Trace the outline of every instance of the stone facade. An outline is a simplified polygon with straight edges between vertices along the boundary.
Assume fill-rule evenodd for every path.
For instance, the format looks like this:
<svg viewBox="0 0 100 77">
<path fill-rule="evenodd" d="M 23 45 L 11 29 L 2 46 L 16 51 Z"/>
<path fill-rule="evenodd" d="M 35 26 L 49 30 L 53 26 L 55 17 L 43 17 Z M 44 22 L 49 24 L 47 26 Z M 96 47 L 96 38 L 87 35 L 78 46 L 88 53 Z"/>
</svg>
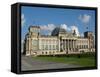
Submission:
<svg viewBox="0 0 100 77">
<path fill-rule="evenodd" d="M 68 54 L 77 54 L 85 52 L 95 52 L 94 44 L 93 41 L 94 43 L 93 33 L 91 32 L 86 32 L 84 33 L 84 37 L 77 37 L 75 31 L 72 31 L 75 33 L 70 33 L 65 30 L 60 28 L 61 27 L 56 28 L 53 30 L 51 35 L 41 35 L 40 32 L 40 27 L 38 26 L 31 26 L 30 28 L 29 26 L 29 31 L 26 35 L 24 42 L 24 54 L 28 56 L 28 55 L 32 55 L 36 56 L 41 55 L 53 55 Z"/>
</svg>

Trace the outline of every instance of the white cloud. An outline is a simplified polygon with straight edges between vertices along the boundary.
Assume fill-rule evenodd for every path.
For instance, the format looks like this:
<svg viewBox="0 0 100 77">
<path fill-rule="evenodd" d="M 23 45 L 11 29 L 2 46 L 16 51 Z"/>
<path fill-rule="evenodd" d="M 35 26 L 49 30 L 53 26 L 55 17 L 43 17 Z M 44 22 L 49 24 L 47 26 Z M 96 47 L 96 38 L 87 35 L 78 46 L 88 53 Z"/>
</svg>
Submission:
<svg viewBox="0 0 100 77">
<path fill-rule="evenodd" d="M 84 37 L 84 34 L 82 33 L 79 35 L 82 37 Z"/>
<path fill-rule="evenodd" d="M 61 26 L 60 27 L 68 31 L 72 31 L 70 30 L 72 29 L 65 24 L 61 24 Z"/>
<path fill-rule="evenodd" d="M 80 34 L 77 26 L 74 25 L 70 27 L 72 32 L 75 30 L 77 36 L 80 36 Z"/>
<path fill-rule="evenodd" d="M 83 22 L 85 24 L 89 23 L 89 22 L 91 18 L 91 16 L 86 14 L 82 15 L 79 16 L 79 21 L 80 19 L 82 23 Z"/>
<path fill-rule="evenodd" d="M 42 25 L 40 26 L 41 30 L 43 30 L 52 31 L 55 27 L 56 29 L 56 25 L 52 24 L 47 24 L 49 25 Z M 60 27 L 66 30 L 70 31 L 71 29 L 65 24 L 61 24 Z"/>
<path fill-rule="evenodd" d="M 21 16 L 21 26 L 24 26 L 26 19 L 25 21 L 25 17 L 23 13 Z"/>
<path fill-rule="evenodd" d="M 67 30 L 67 25 L 65 24 L 61 24 L 61 26 L 60 27 L 66 30 Z"/>
<path fill-rule="evenodd" d="M 71 28 L 69 27 L 67 27 L 67 31 L 71 31 Z"/>
<path fill-rule="evenodd" d="M 51 33 L 54 29 L 56 26 L 53 24 L 49 24 L 45 25 L 41 25 L 40 27 L 42 31 L 45 35 L 51 35 Z"/>
<path fill-rule="evenodd" d="M 80 36 L 80 34 L 77 26 L 74 25 L 69 27 L 65 24 L 62 24 L 59 26 L 67 31 L 71 31 L 72 33 L 75 29 L 76 33 L 77 34 L 75 35 Z M 57 27 L 53 24 L 49 24 L 47 25 L 42 25 L 40 26 L 41 30 L 46 31 L 48 31 L 48 33 L 46 34 L 50 35 L 53 29 Z"/>
<path fill-rule="evenodd" d="M 71 31 L 73 34 L 74 29 L 76 33 L 76 36 L 80 36 L 80 35 L 78 27 L 74 25 L 69 27 L 65 24 L 61 24 L 61 26 L 60 27 L 68 31 Z"/>
<path fill-rule="evenodd" d="M 52 31 L 56 26 L 53 24 L 50 24 L 46 25 L 40 26 L 41 30 L 43 30 Z"/>
<path fill-rule="evenodd" d="M 68 31 L 71 31 L 73 34 L 74 29 L 76 33 L 76 36 L 80 36 L 80 35 L 78 27 L 74 25 L 69 27 L 65 24 L 61 24 L 61 26 L 60 27 Z"/>
</svg>

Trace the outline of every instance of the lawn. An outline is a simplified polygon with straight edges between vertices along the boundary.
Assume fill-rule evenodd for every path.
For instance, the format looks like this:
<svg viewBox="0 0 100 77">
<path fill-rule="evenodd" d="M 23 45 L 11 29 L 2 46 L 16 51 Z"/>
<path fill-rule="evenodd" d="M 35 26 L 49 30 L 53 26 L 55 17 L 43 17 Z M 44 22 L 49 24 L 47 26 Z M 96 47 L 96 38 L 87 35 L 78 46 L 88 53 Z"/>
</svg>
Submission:
<svg viewBox="0 0 100 77">
<path fill-rule="evenodd" d="M 95 66 L 95 56 L 93 55 L 89 55 L 85 54 L 83 55 L 76 55 L 72 56 L 74 55 L 60 56 L 41 56 L 33 57 L 33 58 L 42 60 L 47 61 L 57 62 L 70 64 L 79 65 L 84 67 L 88 67 Z"/>
</svg>

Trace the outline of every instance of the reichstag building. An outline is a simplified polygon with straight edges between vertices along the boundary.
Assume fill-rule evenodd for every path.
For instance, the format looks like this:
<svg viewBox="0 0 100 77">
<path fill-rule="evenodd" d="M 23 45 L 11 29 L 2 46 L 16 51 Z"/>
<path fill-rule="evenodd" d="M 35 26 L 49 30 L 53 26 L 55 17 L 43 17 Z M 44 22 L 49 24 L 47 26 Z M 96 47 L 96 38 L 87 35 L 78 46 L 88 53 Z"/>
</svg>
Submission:
<svg viewBox="0 0 100 77">
<path fill-rule="evenodd" d="M 76 33 L 74 29 L 73 33 L 69 32 L 68 32 L 64 29 L 60 27 L 56 27 L 52 32 L 51 35 L 41 35 L 40 30 L 42 29 L 38 26 L 30 26 L 28 30 L 28 32 L 25 37 L 24 44 L 24 54 L 27 56 L 32 55 L 36 56 L 41 55 L 55 55 L 70 54 L 78 54 L 86 52 L 95 52 L 94 37 L 92 32 L 88 31 L 84 32 L 84 37 L 80 37 L 76 36 Z"/>
</svg>

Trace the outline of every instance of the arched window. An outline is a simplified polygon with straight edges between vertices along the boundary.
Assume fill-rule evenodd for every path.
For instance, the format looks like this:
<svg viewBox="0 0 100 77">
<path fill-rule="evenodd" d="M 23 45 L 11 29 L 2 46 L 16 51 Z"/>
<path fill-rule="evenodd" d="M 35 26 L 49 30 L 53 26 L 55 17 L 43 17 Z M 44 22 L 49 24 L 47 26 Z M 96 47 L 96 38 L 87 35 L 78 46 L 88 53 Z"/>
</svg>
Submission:
<svg viewBox="0 0 100 77">
<path fill-rule="evenodd" d="M 41 53 L 44 54 L 44 52 Z"/>
<path fill-rule="evenodd" d="M 51 54 L 51 52 L 48 53 Z"/>
<path fill-rule="evenodd" d="M 45 52 L 46 54 L 48 53 L 46 52 Z"/>
</svg>

